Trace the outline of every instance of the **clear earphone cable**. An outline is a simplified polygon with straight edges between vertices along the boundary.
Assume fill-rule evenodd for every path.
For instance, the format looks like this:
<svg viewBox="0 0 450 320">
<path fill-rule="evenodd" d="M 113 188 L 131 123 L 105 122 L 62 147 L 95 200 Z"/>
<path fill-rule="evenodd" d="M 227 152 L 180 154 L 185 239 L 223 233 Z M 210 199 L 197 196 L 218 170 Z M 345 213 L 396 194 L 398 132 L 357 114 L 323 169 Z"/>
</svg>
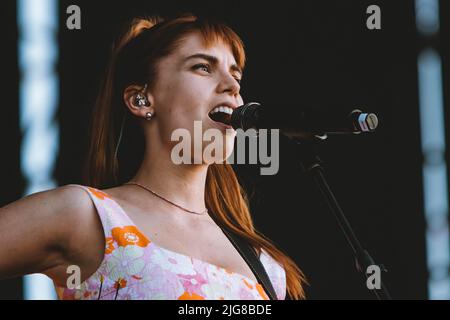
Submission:
<svg viewBox="0 0 450 320">
<path fill-rule="evenodd" d="M 123 131 L 124 126 L 126 118 L 126 114 L 125 112 L 122 120 L 122 122 L 120 132 L 117 144 L 115 151 L 115 156 L 114 154 L 115 159 L 119 159 L 117 157 L 119 147 L 121 142 Z"/>
</svg>

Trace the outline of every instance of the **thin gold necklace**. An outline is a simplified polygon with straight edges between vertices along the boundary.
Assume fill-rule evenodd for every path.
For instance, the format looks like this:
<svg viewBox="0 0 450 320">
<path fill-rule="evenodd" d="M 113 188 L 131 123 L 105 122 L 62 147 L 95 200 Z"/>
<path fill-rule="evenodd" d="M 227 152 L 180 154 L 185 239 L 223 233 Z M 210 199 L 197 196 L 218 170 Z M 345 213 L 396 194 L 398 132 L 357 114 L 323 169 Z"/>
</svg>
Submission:
<svg viewBox="0 0 450 320">
<path fill-rule="evenodd" d="M 139 183 L 135 182 L 129 182 L 124 184 L 125 185 L 135 185 L 139 186 L 144 189 L 150 192 L 154 195 L 180 209 L 189 213 L 200 215 L 204 215 L 208 213 L 208 211 L 206 208 L 205 210 L 201 212 L 197 212 L 189 210 L 169 200 L 155 192 L 149 188 Z"/>
</svg>

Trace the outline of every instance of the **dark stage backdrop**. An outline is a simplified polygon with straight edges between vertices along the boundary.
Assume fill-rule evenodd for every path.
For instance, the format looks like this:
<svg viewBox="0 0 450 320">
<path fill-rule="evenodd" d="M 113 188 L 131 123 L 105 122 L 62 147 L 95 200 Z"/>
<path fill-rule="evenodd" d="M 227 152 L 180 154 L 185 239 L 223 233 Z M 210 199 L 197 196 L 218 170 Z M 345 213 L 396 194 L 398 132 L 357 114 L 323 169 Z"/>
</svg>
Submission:
<svg viewBox="0 0 450 320">
<path fill-rule="evenodd" d="M 330 184 L 361 241 L 378 263 L 384 264 L 389 271 L 382 276 L 394 299 L 427 299 L 427 279 L 425 241 L 425 227 L 422 193 L 422 163 L 418 106 L 417 55 L 420 44 L 417 35 L 413 1 L 263 1 L 88 1 L 60 1 L 59 65 L 60 97 L 58 120 L 60 127 L 60 142 L 58 159 L 54 174 L 59 184 L 81 183 L 81 164 L 86 154 L 88 119 L 114 34 L 122 23 L 135 14 L 158 14 L 165 16 L 187 11 L 200 15 L 214 16 L 227 22 L 244 40 L 248 60 L 242 85 L 244 101 L 258 101 L 282 110 L 312 105 L 344 110 L 355 106 L 379 115 L 380 125 L 376 133 L 368 135 L 332 137 L 319 149 Z M 293 145 L 288 139 L 281 139 L 280 172 L 274 176 L 260 176 L 257 165 L 235 165 L 236 170 L 251 195 L 252 213 L 257 227 L 290 255 L 304 271 L 310 283 L 306 293 L 310 299 L 373 299 L 360 275 L 356 273 L 352 255 L 335 221 L 310 180 L 300 173 Z M 6 1 L 2 9 L 6 19 L 1 21 L 4 47 L 2 63 L 7 62 L 2 72 L 3 101 L 0 132 L 3 149 L 1 160 L 2 183 L 1 206 L 20 197 L 24 187 L 18 162 L 21 137 L 18 125 L 18 81 L 15 18 L 15 6 Z M 82 29 L 72 31 L 65 28 L 66 8 L 73 3 L 81 7 L 82 14 Z M 366 29 L 366 8 L 372 4 L 380 5 L 382 12 L 382 30 Z M 21 284 L 19 279 L 0 282 L 0 298 L 21 298 Z M 441 1 L 442 35 L 449 35 L 449 6 Z M 449 44 L 439 43 L 446 54 L 443 61 L 447 76 L 449 72 Z M 448 81 L 446 95 L 448 101 Z"/>
</svg>

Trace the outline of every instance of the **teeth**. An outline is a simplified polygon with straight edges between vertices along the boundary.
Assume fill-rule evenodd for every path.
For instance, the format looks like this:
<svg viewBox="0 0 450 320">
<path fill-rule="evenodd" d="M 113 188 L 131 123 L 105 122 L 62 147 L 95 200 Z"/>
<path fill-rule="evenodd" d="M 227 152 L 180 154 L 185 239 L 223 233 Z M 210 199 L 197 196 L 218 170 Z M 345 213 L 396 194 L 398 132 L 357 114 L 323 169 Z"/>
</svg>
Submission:
<svg viewBox="0 0 450 320">
<path fill-rule="evenodd" d="M 218 113 L 216 112 L 221 112 L 226 113 L 231 115 L 233 113 L 233 109 L 229 107 L 225 106 L 220 106 L 215 108 L 209 113 L 211 114 Z"/>
</svg>

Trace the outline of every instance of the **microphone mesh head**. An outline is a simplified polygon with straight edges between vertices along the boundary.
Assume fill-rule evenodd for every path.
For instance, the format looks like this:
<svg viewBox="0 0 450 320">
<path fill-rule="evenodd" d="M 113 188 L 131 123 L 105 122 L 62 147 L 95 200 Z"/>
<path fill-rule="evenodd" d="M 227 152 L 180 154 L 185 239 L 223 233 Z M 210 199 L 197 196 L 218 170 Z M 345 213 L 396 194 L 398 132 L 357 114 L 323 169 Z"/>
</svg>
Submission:
<svg viewBox="0 0 450 320">
<path fill-rule="evenodd" d="M 245 130 L 256 127 L 254 123 L 255 119 L 254 115 L 257 109 L 261 107 L 260 103 L 254 102 L 250 102 L 239 107 L 234 110 L 231 119 L 231 124 L 234 129 L 238 129 L 239 128 Z"/>
</svg>

